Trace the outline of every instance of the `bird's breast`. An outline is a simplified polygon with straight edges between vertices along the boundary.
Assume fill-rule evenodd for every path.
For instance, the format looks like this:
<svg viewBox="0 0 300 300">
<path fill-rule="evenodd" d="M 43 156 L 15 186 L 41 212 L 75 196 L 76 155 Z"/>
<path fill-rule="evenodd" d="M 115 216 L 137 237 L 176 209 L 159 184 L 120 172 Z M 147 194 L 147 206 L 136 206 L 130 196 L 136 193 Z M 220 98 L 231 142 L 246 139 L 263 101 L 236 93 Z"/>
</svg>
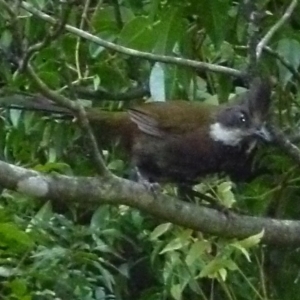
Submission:
<svg viewBox="0 0 300 300">
<path fill-rule="evenodd" d="M 251 141 L 234 146 L 229 146 L 211 138 L 207 130 L 203 128 L 196 132 L 182 136 L 165 136 L 164 138 L 150 137 L 147 135 L 141 135 L 135 144 L 133 151 L 134 162 L 144 176 L 153 181 L 159 182 L 163 181 L 182 182 L 191 182 L 196 180 L 197 178 L 216 173 L 224 172 L 229 175 L 234 175 L 243 172 L 247 161 L 255 147 Z"/>
</svg>

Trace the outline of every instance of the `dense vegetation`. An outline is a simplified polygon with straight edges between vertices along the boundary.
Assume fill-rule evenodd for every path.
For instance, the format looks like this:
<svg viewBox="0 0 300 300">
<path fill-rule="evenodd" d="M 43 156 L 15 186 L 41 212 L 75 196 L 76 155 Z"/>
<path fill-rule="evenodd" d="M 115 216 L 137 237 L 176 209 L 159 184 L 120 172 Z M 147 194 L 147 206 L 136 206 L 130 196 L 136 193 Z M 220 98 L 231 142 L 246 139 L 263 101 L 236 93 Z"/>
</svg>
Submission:
<svg viewBox="0 0 300 300">
<path fill-rule="evenodd" d="M 63 103 L 54 95 L 62 95 L 73 100 L 77 97 L 83 106 L 98 106 L 111 112 L 124 109 L 149 98 L 159 101 L 169 101 L 176 99 L 203 101 L 216 104 L 226 102 L 233 95 L 245 90 L 246 85 L 241 75 L 261 72 L 275 79 L 272 114 L 273 123 L 297 144 L 297 129 L 299 125 L 300 8 L 296 0 L 289 3 L 285 1 L 173 0 L 48 1 L 44 0 L 10 1 L 0 0 L 0 73 L 1 95 L 0 146 L 1 160 L 46 174 L 62 174 L 70 176 L 95 176 L 97 172 L 93 158 L 93 149 L 86 145 L 89 135 L 84 124 L 80 127 L 70 116 L 2 107 L 9 105 L 24 103 L 35 95 Z M 13 300 L 48 299 L 138 299 L 142 300 L 159 299 L 299 299 L 299 249 L 293 243 L 282 245 L 259 243 L 264 235 L 264 230 L 244 239 L 215 236 L 178 225 L 170 219 L 166 221 L 155 215 L 125 205 L 93 204 L 82 198 L 75 203 L 62 198 L 57 201 L 43 201 L 15 191 L 0 180 L 1 188 L 0 224 L 0 298 Z M 257 159 L 258 163 L 272 171 L 258 177 L 249 183 L 235 184 L 222 175 L 206 178 L 196 187 L 200 191 L 212 195 L 224 206 L 236 209 L 244 214 L 279 219 L 299 219 L 300 207 L 299 167 L 300 160 L 297 148 L 275 146 L 264 147 Z M 114 145 L 101 145 L 104 160 L 108 169 L 118 176 L 129 178 L 130 163 Z M 262 50 L 261 54 L 257 53 L 257 45 L 280 19 L 284 21 Z M 175 186 L 165 185 L 163 193 L 175 196 Z M 85 31 L 100 38 L 100 42 L 84 35 Z M 67 24 L 82 30 L 78 32 L 64 26 Z M 180 62 L 168 57 L 188 58 Z M 99 128 L 95 134 L 106 135 Z M 104 40 L 114 44 L 100 44 Z M 287 20 L 282 19 L 287 9 Z"/>
</svg>

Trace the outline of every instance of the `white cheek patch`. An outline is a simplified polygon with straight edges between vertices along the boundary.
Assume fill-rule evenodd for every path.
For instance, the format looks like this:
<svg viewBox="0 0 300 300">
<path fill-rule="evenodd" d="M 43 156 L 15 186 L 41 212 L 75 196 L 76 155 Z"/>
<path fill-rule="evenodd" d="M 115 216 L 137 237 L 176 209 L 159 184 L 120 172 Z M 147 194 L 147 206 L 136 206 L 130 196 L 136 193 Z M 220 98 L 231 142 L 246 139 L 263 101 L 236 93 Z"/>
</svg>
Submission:
<svg viewBox="0 0 300 300">
<path fill-rule="evenodd" d="M 226 127 L 217 122 L 217 123 L 212 124 L 210 127 L 210 131 L 209 133 L 211 138 L 216 141 L 224 143 L 225 145 L 232 146 L 237 146 L 245 136 L 245 134 L 242 130 L 238 128 L 232 129 Z"/>
</svg>

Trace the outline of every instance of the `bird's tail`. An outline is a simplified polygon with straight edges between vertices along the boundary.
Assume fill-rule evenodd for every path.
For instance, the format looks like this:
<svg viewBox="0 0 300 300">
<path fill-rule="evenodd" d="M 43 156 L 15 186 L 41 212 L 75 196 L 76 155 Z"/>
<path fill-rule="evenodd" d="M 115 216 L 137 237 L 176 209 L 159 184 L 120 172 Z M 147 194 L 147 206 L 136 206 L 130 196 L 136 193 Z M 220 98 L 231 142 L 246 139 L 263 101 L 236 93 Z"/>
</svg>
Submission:
<svg viewBox="0 0 300 300">
<path fill-rule="evenodd" d="M 131 150 L 134 133 L 136 126 L 131 122 L 127 112 L 113 112 L 105 111 L 100 108 L 86 108 L 87 117 L 98 141 L 101 145 L 105 147 L 109 144 L 113 144 L 117 143 L 127 152 Z M 58 105 L 49 99 L 39 95 L 17 94 L 0 97 L 0 107 L 10 109 L 19 109 L 25 111 L 36 111 L 48 114 L 55 114 L 55 118 L 74 118 L 74 113 L 67 108 Z"/>
</svg>

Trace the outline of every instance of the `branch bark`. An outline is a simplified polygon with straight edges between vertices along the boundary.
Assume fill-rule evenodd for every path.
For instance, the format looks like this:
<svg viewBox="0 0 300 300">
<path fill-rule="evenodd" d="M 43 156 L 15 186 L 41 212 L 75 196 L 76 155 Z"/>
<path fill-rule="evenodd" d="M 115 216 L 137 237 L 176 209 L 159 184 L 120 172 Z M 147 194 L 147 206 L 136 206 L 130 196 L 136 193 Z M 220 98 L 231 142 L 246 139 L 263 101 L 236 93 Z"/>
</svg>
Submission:
<svg viewBox="0 0 300 300">
<path fill-rule="evenodd" d="M 72 177 L 61 175 L 47 175 L 31 170 L 29 170 L 0 161 L 0 184 L 9 189 L 31 196 L 47 200 L 63 201 L 74 202 L 75 201 L 84 205 L 93 204 L 127 205 L 153 215 L 163 220 L 167 221 L 196 230 L 211 234 L 229 238 L 236 238 L 241 239 L 258 233 L 264 230 L 264 235 L 262 239 L 263 243 L 285 246 L 300 245 L 300 221 L 278 220 L 258 217 L 242 216 L 233 213 L 228 216 L 221 212 L 211 209 L 184 202 L 163 194 L 155 194 L 149 193 L 145 187 L 141 184 L 114 176 L 90 177 Z"/>
</svg>

